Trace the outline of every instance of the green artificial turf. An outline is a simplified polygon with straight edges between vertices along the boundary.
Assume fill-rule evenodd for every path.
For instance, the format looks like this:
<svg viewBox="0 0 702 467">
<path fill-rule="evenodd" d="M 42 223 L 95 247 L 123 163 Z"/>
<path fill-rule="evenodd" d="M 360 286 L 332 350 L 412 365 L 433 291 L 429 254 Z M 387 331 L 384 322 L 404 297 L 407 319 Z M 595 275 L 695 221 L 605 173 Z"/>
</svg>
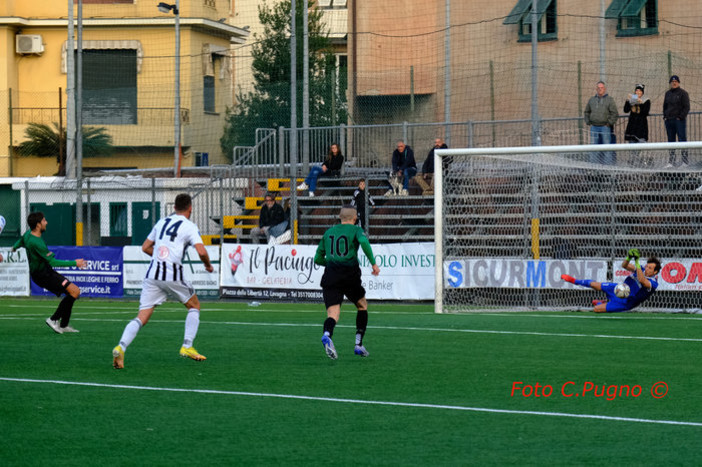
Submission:
<svg viewBox="0 0 702 467">
<path fill-rule="evenodd" d="M 365 359 L 354 355 L 355 309 L 345 304 L 333 338 L 340 358 L 334 362 L 325 356 L 320 340 L 325 315 L 322 304 L 264 304 L 254 308 L 245 303 L 204 302 L 196 348 L 208 358 L 204 363 L 180 358 L 185 310 L 178 304 L 161 305 L 127 351 L 124 371 L 111 368 L 111 349 L 116 345 L 127 322 L 136 315 L 137 303 L 78 300 L 71 323 L 81 333 L 55 335 L 44 322 L 58 301 L 0 298 L 0 465 L 372 465 L 559 464 L 694 464 L 702 443 L 702 364 L 702 318 L 693 315 L 554 313 L 485 313 L 436 316 L 431 305 L 370 304 L 369 328 L 364 342 L 371 355 Z M 667 395 L 654 399 L 650 389 L 657 382 L 667 383 Z M 552 394 L 526 396 L 538 384 Z M 613 397 L 606 396 L 612 385 L 622 389 Z M 528 389 L 511 394 L 516 381 Z M 594 390 L 580 394 L 590 384 Z"/>
</svg>

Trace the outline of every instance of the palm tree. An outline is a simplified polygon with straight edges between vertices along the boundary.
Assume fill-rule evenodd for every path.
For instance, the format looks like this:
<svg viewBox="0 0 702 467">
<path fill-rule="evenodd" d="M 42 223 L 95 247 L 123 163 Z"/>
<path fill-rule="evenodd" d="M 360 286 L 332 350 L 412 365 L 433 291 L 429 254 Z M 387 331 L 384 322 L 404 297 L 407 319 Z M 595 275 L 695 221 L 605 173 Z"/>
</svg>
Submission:
<svg viewBox="0 0 702 467">
<path fill-rule="evenodd" d="M 66 148 L 67 133 L 65 128 L 59 129 L 59 125 L 54 122 L 52 127 L 46 124 L 34 123 L 29 123 L 25 133 L 27 139 L 16 148 L 21 156 L 56 157 L 59 166 L 57 175 L 65 176 Z M 114 149 L 111 136 L 104 127 L 83 127 L 83 157 L 95 157 L 111 155 Z"/>
</svg>

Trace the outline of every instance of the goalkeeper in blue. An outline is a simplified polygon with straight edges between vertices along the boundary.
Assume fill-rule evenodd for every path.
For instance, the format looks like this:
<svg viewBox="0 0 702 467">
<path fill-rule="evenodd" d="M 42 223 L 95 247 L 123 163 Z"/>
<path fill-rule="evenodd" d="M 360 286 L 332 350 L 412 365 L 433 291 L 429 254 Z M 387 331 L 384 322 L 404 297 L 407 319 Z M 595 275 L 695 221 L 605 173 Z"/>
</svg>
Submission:
<svg viewBox="0 0 702 467">
<path fill-rule="evenodd" d="M 334 329 L 340 318 L 341 304 L 345 296 L 357 307 L 355 347 L 354 353 L 362 357 L 370 355 L 362 343 L 368 321 L 367 301 L 361 279 L 361 271 L 358 260 L 358 249 L 361 248 L 372 266 L 372 274 L 377 276 L 380 270 L 376 263 L 370 243 L 362 228 L 356 225 L 357 211 L 353 206 L 348 205 L 341 207 L 340 216 L 341 223 L 329 228 L 324 234 L 317 248 L 314 260 L 315 264 L 326 267 L 321 282 L 324 301 L 327 312 L 327 317 L 324 323 L 322 341 L 327 356 L 332 359 L 337 359 L 337 353 L 332 340 Z"/>
<path fill-rule="evenodd" d="M 593 300 L 594 311 L 599 313 L 608 312 L 623 312 L 632 310 L 650 297 L 658 289 L 658 280 L 657 276 L 661 269 L 661 261 L 654 256 L 648 258 L 644 266 L 640 266 L 640 253 L 638 249 L 630 249 L 621 267 L 635 273 L 625 278 L 624 283 L 630 287 L 630 294 L 625 299 L 615 296 L 615 287 L 619 284 L 612 282 L 600 282 L 584 279 L 577 279 L 565 274 L 561 276 L 563 280 L 580 286 L 587 287 L 605 292 L 608 298 L 607 300 Z"/>
</svg>

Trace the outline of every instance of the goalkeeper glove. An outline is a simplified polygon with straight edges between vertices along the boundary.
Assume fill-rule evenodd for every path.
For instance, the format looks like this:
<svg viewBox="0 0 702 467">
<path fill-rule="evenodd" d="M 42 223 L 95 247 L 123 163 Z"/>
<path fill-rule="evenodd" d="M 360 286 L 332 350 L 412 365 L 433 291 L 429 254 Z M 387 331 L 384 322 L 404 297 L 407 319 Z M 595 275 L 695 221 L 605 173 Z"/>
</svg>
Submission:
<svg viewBox="0 0 702 467">
<path fill-rule="evenodd" d="M 627 259 L 629 262 L 632 258 L 634 259 L 638 259 L 641 255 L 638 249 L 634 248 L 631 249 L 627 251 Z"/>
<path fill-rule="evenodd" d="M 637 271 L 640 269 L 639 257 L 635 257 L 635 267 Z"/>
</svg>

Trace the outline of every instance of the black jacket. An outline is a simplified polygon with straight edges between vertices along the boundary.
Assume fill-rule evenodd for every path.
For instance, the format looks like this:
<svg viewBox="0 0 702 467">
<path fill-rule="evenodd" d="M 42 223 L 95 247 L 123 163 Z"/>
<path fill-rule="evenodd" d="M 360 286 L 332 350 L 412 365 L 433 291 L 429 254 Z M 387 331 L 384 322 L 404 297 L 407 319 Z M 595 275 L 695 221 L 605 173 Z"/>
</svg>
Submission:
<svg viewBox="0 0 702 467">
<path fill-rule="evenodd" d="M 278 224 L 282 223 L 285 219 L 285 213 L 282 206 L 276 202 L 269 210 L 268 206 L 264 203 L 261 209 L 259 220 L 259 227 L 271 227 Z"/>
<path fill-rule="evenodd" d="M 674 89 L 670 88 L 665 94 L 663 108 L 663 115 L 666 120 L 670 119 L 685 120 L 690 110 L 690 105 L 689 96 L 687 92 L 681 88 Z"/>
<path fill-rule="evenodd" d="M 333 176 L 337 177 L 340 176 L 343 165 L 344 159 L 343 155 L 336 155 L 338 156 L 333 156 L 325 160 L 322 165 L 328 168 L 326 173 L 325 171 L 325 175 Z"/>
<path fill-rule="evenodd" d="M 393 172 L 397 172 L 400 170 L 404 170 L 408 168 L 416 168 L 416 164 L 413 151 L 410 146 L 405 146 L 405 150 L 401 153 L 396 148 L 394 151 L 392 157 L 392 168 Z"/>
</svg>

